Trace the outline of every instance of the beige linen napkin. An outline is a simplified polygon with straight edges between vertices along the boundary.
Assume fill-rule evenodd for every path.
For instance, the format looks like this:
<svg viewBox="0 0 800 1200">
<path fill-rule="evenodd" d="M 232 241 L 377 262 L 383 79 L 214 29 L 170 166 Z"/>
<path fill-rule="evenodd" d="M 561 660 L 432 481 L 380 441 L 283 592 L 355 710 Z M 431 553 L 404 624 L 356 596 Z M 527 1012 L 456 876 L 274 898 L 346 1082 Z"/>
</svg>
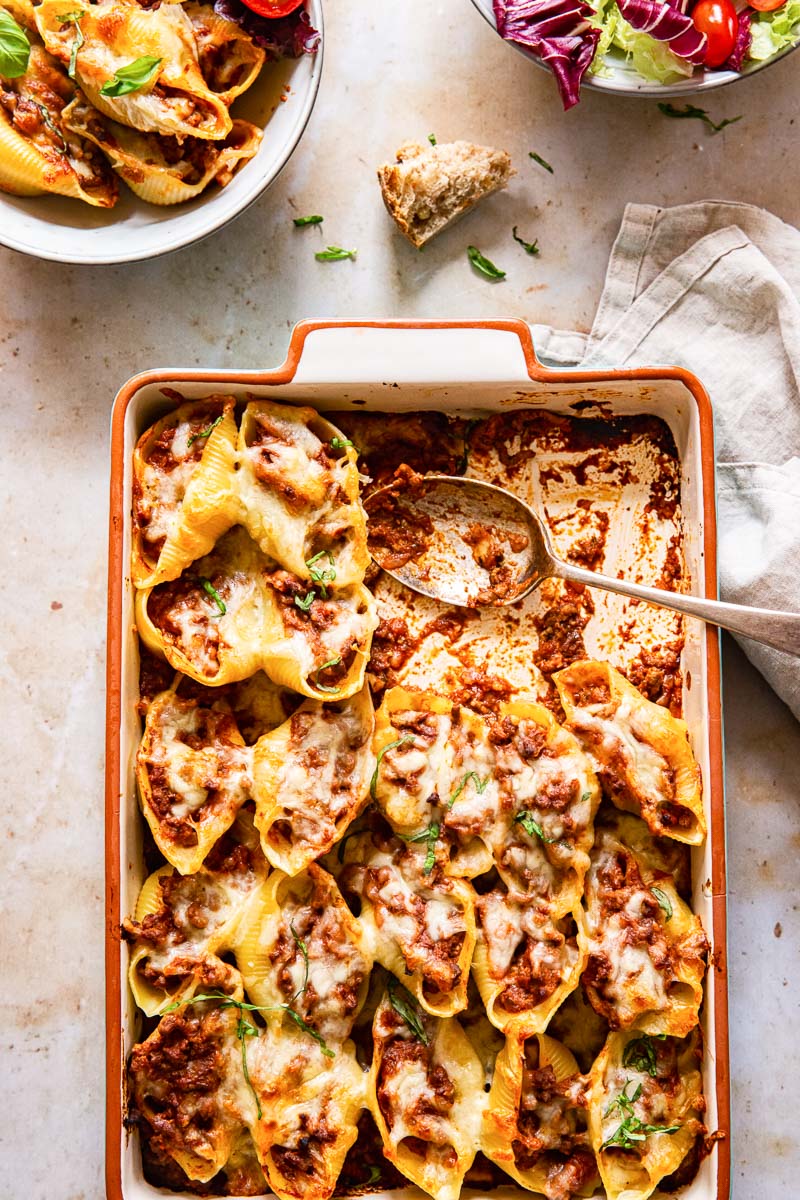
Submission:
<svg viewBox="0 0 800 1200">
<path fill-rule="evenodd" d="M 628 205 L 610 259 L 604 289 L 591 333 L 587 336 L 533 326 L 535 346 L 544 360 L 563 365 L 600 366 L 680 365 L 696 373 L 710 394 L 715 418 L 720 589 L 723 600 L 800 611 L 800 232 L 765 211 L 747 205 L 710 201 L 665 209 L 644 205 Z M 800 719 L 800 660 L 742 639 L 743 650 Z"/>
</svg>

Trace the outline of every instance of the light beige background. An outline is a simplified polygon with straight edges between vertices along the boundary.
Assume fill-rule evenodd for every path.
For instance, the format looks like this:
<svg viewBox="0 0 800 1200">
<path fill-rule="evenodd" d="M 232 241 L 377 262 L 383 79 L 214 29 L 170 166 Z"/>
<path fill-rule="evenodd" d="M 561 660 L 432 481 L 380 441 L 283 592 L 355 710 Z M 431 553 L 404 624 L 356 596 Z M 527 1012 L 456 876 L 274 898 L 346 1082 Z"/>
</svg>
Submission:
<svg viewBox="0 0 800 1200">
<path fill-rule="evenodd" d="M 753 79 L 702 100 L 716 119 L 744 114 L 743 120 L 715 137 L 697 122 L 667 120 L 651 101 L 617 100 L 587 93 L 576 112 L 562 114 L 551 79 L 496 39 L 467 1 L 327 0 L 326 62 L 318 104 L 302 145 L 273 190 L 228 229 L 199 245 L 150 264 L 94 269 L 61 267 L 0 251 L 1 547 L 3 827 L 0 900 L 3 1096 L 0 1130 L 0 1196 L 21 1200 L 96 1200 L 103 1195 L 102 788 L 108 420 L 113 394 L 131 373 L 154 365 L 267 366 L 282 360 L 291 325 L 301 317 L 513 315 L 566 327 L 589 328 L 610 246 L 626 200 L 670 204 L 708 196 L 765 205 L 787 221 L 800 222 L 797 170 L 800 53 Z M 725 644 L 735 1200 L 775 1200 L 800 1194 L 796 1084 L 800 973 L 798 894 L 800 729 L 731 643 Z M 519 171 L 513 185 L 419 254 L 394 235 L 377 194 L 373 170 L 403 139 L 433 132 L 442 140 L 463 137 L 509 148 Z M 509 272 L 506 282 L 493 285 L 472 273 L 464 253 L 470 241 Z M 312 253 L 327 241 L 358 249 L 358 261 L 317 265 Z M 290 217 L 312 211 L 325 215 L 324 230 L 294 230 Z M 515 222 L 526 239 L 539 238 L 541 257 L 528 258 L 510 237 Z M 552 177 L 527 158 L 532 148 L 554 164 Z"/>
</svg>

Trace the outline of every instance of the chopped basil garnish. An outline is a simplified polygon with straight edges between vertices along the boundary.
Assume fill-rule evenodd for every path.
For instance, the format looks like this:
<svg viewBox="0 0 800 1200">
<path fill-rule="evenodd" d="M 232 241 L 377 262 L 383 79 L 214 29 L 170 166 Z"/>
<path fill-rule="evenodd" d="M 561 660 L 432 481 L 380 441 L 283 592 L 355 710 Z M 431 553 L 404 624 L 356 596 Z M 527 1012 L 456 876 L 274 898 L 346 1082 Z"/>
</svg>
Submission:
<svg viewBox="0 0 800 1200">
<path fill-rule="evenodd" d="M 381 1171 L 379 1167 L 374 1165 L 369 1168 L 370 1174 L 367 1183 L 370 1185 L 377 1183 L 381 1177 Z"/>
<path fill-rule="evenodd" d="M 308 985 L 309 973 L 309 959 L 307 947 L 305 942 L 297 933 L 292 922 L 290 922 L 289 928 L 295 943 L 301 954 L 304 961 L 304 979 L 303 983 L 293 997 L 293 1001 L 305 993 Z"/>
<path fill-rule="evenodd" d="M 527 810 L 522 810 L 514 816 L 514 823 L 518 823 L 522 825 L 523 829 L 532 837 L 538 837 L 543 843 L 552 844 L 559 839 L 545 836 L 544 831 L 540 823 L 535 820 L 531 813 Z"/>
<path fill-rule="evenodd" d="M 474 246 L 470 245 L 467 249 L 467 255 L 473 267 L 489 279 L 498 281 L 506 278 L 506 272 L 501 270 L 487 258 Z"/>
<path fill-rule="evenodd" d="M 75 38 L 71 50 L 68 68 L 68 74 L 70 78 L 74 79 L 76 74 L 77 56 L 78 52 L 84 43 L 84 37 L 79 23 L 81 19 L 85 14 L 85 10 L 75 10 L 60 15 L 58 19 L 62 27 L 71 23 L 75 24 Z"/>
<path fill-rule="evenodd" d="M 320 680 L 320 673 L 329 668 L 340 665 L 342 661 L 341 656 L 337 656 L 329 660 L 317 669 L 315 673 L 315 688 L 326 693 L 337 693 L 342 689 L 338 686 L 331 686 L 323 684 Z"/>
<path fill-rule="evenodd" d="M 207 595 L 215 602 L 219 611 L 215 615 L 220 616 L 225 615 L 227 611 L 226 605 L 217 591 L 213 586 L 209 580 L 201 577 L 200 582 Z"/>
<path fill-rule="evenodd" d="M 512 230 L 512 234 L 515 241 L 522 246 L 527 254 L 532 255 L 539 255 L 538 239 L 535 239 L 532 243 L 526 242 L 523 238 L 519 236 L 517 231 L 518 227 L 515 225 Z"/>
<path fill-rule="evenodd" d="M 550 163 L 545 160 L 545 159 L 535 152 L 529 152 L 529 157 L 551 174 L 554 174 L 554 170 Z"/>
<path fill-rule="evenodd" d="M 627 1096 L 627 1090 L 633 1080 L 628 1079 L 618 1097 L 608 1105 L 604 1113 L 605 1118 L 617 1110 L 624 1118 L 614 1133 L 601 1145 L 601 1150 L 615 1145 L 623 1149 L 637 1149 L 637 1144 L 645 1141 L 647 1135 L 656 1133 L 673 1134 L 680 1129 L 680 1125 L 668 1126 L 660 1126 L 645 1124 L 636 1116 L 633 1105 L 642 1092 L 642 1083 L 638 1084 L 631 1095 Z"/>
<path fill-rule="evenodd" d="M 283 1006 L 288 1017 L 300 1028 L 320 1046 L 322 1054 L 331 1059 L 335 1057 L 335 1052 L 328 1047 L 323 1037 L 303 1020 L 303 1019 L 294 1009 L 289 1006 Z"/>
<path fill-rule="evenodd" d="M 429 1045 L 429 1040 L 423 1025 L 414 999 L 410 993 L 392 976 L 388 982 L 387 991 L 389 1001 L 392 1007 L 418 1039 L 425 1045 Z"/>
<path fill-rule="evenodd" d="M 321 262 L 332 261 L 338 261 L 348 259 L 355 259 L 357 255 L 357 250 L 347 250 L 337 246 L 328 246 L 324 251 L 320 251 L 315 254 L 316 260 Z"/>
<path fill-rule="evenodd" d="M 654 1077 L 657 1075 L 657 1063 L 655 1049 L 651 1035 L 644 1034 L 629 1041 L 624 1050 L 622 1058 L 623 1065 Z M 655 1035 L 661 1040 L 665 1039 L 666 1035 Z"/>
<path fill-rule="evenodd" d="M 224 414 L 220 414 L 217 418 L 201 431 L 189 437 L 186 445 L 190 448 L 195 441 L 208 438 L 212 431 L 223 420 Z"/>
<path fill-rule="evenodd" d="M 335 436 L 330 440 L 330 444 L 333 449 L 343 449 L 346 447 L 354 447 L 353 441 L 349 439 L 337 436 Z"/>
<path fill-rule="evenodd" d="M 37 101 L 34 101 L 41 114 L 43 122 L 50 132 L 60 141 L 62 152 L 66 154 L 68 151 L 68 146 L 61 132 L 54 123 L 50 114 L 45 105 Z"/>
<path fill-rule="evenodd" d="M 326 557 L 332 565 L 335 561 L 333 554 L 328 550 L 324 550 L 319 552 L 306 562 L 311 577 L 313 581 L 320 584 L 320 591 L 323 599 L 327 599 L 327 589 L 326 584 L 334 581 L 336 577 L 336 570 L 332 567 L 322 571 L 314 566 L 320 560 Z"/>
<path fill-rule="evenodd" d="M 378 753 L 375 768 L 372 776 L 370 782 L 369 792 L 372 799 L 376 799 L 377 785 L 380 766 L 385 754 L 392 749 L 414 741 L 413 735 L 407 734 L 393 741 L 384 746 Z"/>
<path fill-rule="evenodd" d="M 440 834 L 440 824 L 433 822 L 425 829 L 414 835 L 398 835 L 405 841 L 409 843 L 427 843 L 427 851 L 423 866 L 423 874 L 427 876 L 431 873 L 435 864 L 435 848 Z"/>
<path fill-rule="evenodd" d="M 436 136 L 432 133 L 428 134 L 428 139 L 431 145 L 434 146 L 437 144 L 437 140 Z"/>
<path fill-rule="evenodd" d="M 163 60 L 152 56 L 143 56 L 116 70 L 112 79 L 107 81 L 100 90 L 101 95 L 113 97 L 120 97 L 138 90 L 143 87 L 152 79 Z"/>
<path fill-rule="evenodd" d="M 311 225 L 317 225 L 323 222 L 323 218 L 321 215 L 315 214 L 309 216 L 293 218 L 294 225 L 299 228 Z"/>
<path fill-rule="evenodd" d="M 294 598 L 294 603 L 299 609 L 305 613 L 308 613 L 313 602 L 316 596 L 316 592 L 313 589 L 302 598 L 296 595 Z"/>
<path fill-rule="evenodd" d="M 658 102 L 658 108 L 666 117 L 681 119 L 699 119 L 710 128 L 713 133 L 717 133 L 726 127 L 743 119 L 744 113 L 730 119 L 724 119 L 716 124 L 705 110 L 688 103 L 682 109 L 670 103 Z"/>
<path fill-rule="evenodd" d="M 653 885 L 650 890 L 651 890 L 658 903 L 659 906 L 664 913 L 665 922 L 667 922 L 673 917 L 673 907 L 669 897 L 663 890 Z"/>
<path fill-rule="evenodd" d="M 448 810 L 452 808 L 467 785 L 470 780 L 474 781 L 475 787 L 479 795 L 482 795 L 490 781 L 490 776 L 482 780 L 475 771 L 469 771 L 463 777 L 448 803 Z"/>
<path fill-rule="evenodd" d="M 17 78 L 25 74 L 28 68 L 31 47 L 28 37 L 24 29 L 18 24 L 7 10 L 0 8 L 0 75 L 10 79 Z"/>
</svg>

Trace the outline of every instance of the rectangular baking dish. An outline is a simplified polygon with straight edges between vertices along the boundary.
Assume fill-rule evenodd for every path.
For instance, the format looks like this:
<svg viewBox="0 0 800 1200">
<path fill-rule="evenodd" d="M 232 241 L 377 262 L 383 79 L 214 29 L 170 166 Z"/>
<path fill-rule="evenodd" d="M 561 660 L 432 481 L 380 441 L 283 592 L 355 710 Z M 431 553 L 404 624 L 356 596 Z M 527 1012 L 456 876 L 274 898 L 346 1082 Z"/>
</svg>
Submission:
<svg viewBox="0 0 800 1200">
<path fill-rule="evenodd" d="M 567 414 L 585 413 L 618 416 L 640 413 L 661 417 L 672 430 L 681 463 L 681 495 L 686 566 L 695 592 L 714 598 L 717 593 L 713 429 L 710 401 L 696 377 L 678 368 L 584 371 L 547 369 L 536 359 L 529 327 L 520 321 L 402 322 L 303 322 L 294 329 L 284 365 L 269 371 L 208 371 L 173 369 L 146 372 L 131 379 L 118 393 L 112 414 L 107 685 L 106 844 L 106 979 L 107 1063 L 106 1187 L 109 1200 L 152 1200 L 166 1194 L 143 1180 L 137 1137 L 125 1127 L 125 1061 L 135 1040 L 134 1008 L 126 983 L 127 951 L 120 937 L 120 922 L 132 909 L 142 880 L 141 831 L 132 766 L 141 730 L 134 706 L 138 697 L 138 658 L 129 567 L 132 451 L 142 431 L 174 404 L 170 389 L 191 400 L 214 391 L 308 404 L 328 412 L 365 409 L 389 411 L 478 409 L 493 412 L 533 406 Z M 730 1121 L 726 947 L 726 884 L 719 646 L 717 631 L 690 619 L 683 653 L 684 715 L 703 778 L 709 834 L 705 847 L 693 850 L 693 902 L 713 945 L 702 1021 L 705 1040 L 704 1075 L 708 1128 L 724 1135 L 681 1196 L 686 1200 L 726 1200 L 730 1192 Z M 502 1188 L 502 1196 L 522 1200 L 529 1194 L 513 1186 Z M 411 1186 L 391 1196 L 403 1200 L 420 1195 Z"/>
</svg>

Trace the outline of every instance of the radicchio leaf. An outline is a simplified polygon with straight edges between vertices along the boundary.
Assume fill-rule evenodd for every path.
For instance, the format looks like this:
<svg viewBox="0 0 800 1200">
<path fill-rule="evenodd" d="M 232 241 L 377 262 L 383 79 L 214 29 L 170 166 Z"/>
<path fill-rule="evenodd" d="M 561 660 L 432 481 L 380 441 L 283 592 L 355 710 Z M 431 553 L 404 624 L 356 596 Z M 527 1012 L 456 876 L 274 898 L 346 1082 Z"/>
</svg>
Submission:
<svg viewBox="0 0 800 1200">
<path fill-rule="evenodd" d="M 738 17 L 738 25 L 736 41 L 732 53 L 722 68 L 740 72 L 752 41 L 751 16 L 749 12 L 739 12 Z"/>
<path fill-rule="evenodd" d="M 636 31 L 646 33 L 654 38 L 667 44 L 675 54 L 696 65 L 703 65 L 706 51 L 706 35 L 698 31 L 689 15 L 661 0 L 618 0 L 618 7 L 621 14 Z"/>
<path fill-rule="evenodd" d="M 320 37 L 304 8 L 299 8 L 287 16 L 278 18 L 268 18 L 255 13 L 239 0 L 214 0 L 214 9 L 218 15 L 238 25 L 250 36 L 254 43 L 266 51 L 268 60 L 275 61 L 285 58 L 299 58 L 304 54 L 317 52 Z"/>
<path fill-rule="evenodd" d="M 555 75 L 565 110 L 578 103 L 581 81 L 595 54 L 600 31 L 588 22 L 594 14 L 593 8 L 583 0 L 493 0 L 498 31 L 505 40 L 513 41 L 532 50 L 549 66 Z"/>
</svg>

